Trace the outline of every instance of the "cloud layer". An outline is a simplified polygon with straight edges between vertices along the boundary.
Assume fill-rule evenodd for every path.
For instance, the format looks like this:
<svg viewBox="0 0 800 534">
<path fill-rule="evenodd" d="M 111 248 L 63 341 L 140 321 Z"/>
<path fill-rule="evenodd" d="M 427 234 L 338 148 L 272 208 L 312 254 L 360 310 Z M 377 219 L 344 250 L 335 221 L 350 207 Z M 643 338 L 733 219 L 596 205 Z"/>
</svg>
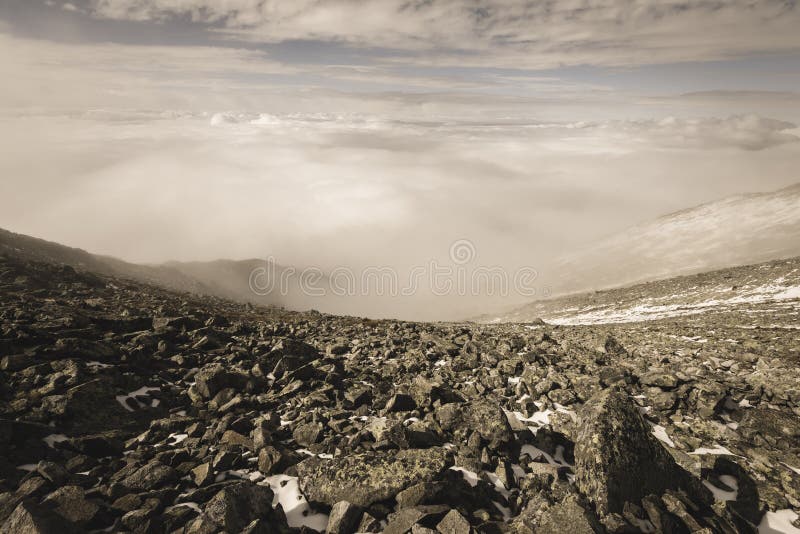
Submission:
<svg viewBox="0 0 800 534">
<path fill-rule="evenodd" d="M 416 121 L 361 114 L 211 112 L 130 112 L 97 110 L 78 114 L 5 116 L 0 174 L 4 175 L 0 225 L 139 261 L 204 259 L 275 254 L 282 263 L 367 264 L 409 265 L 446 253 L 449 242 L 463 236 L 475 240 L 484 259 L 491 264 L 541 266 L 552 255 L 659 214 L 733 193 L 777 188 L 797 180 L 792 170 L 800 161 L 800 144 L 791 124 L 755 116 L 638 121 L 572 122 L 512 121 Z"/>
<path fill-rule="evenodd" d="M 550 67 L 567 64 L 620 65 L 728 58 L 752 53 L 798 51 L 796 30 L 800 22 L 800 10 L 795 2 L 780 0 L 726 0 L 663 1 L 659 0 L 451 0 L 377 0 L 367 3 L 357 0 L 295 0 L 291 2 L 266 0 L 93 0 L 90 9 L 94 16 L 119 20 L 164 21 L 181 17 L 216 26 L 231 37 L 266 41 L 303 40 L 335 41 L 360 46 L 408 51 L 415 62 L 443 64 L 489 64 L 496 66 Z"/>
</svg>

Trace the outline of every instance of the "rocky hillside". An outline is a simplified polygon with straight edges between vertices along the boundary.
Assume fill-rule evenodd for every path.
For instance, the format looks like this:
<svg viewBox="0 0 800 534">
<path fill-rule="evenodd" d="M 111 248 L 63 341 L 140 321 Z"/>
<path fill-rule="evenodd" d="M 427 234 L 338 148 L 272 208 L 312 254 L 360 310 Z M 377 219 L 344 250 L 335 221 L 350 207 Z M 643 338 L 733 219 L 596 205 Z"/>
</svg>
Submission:
<svg viewBox="0 0 800 534">
<path fill-rule="evenodd" d="M 547 273 L 547 283 L 555 294 L 622 286 L 644 281 L 667 278 L 800 255 L 800 183 L 777 191 L 734 196 L 662 216 L 654 220 L 645 222 L 602 240 L 591 246 L 564 258 Z"/>
<path fill-rule="evenodd" d="M 753 328 L 736 328 L 707 313 L 646 322 L 586 326 L 444 324 L 379 321 L 262 308 L 174 292 L 136 282 L 15 256 L 0 256 L 0 529 L 4 533 L 124 532 L 249 533 L 313 532 L 463 533 L 726 532 L 796 532 L 800 500 L 800 374 L 796 331 L 770 327 L 768 315 L 752 315 Z"/>
<path fill-rule="evenodd" d="M 772 326 L 790 329 L 800 329 L 797 313 L 800 308 L 800 258 L 792 258 L 655 281 L 626 287 L 578 294 L 534 302 L 504 313 L 480 317 L 481 322 L 524 322 L 543 318 L 549 323 L 562 325 L 624 323 L 703 314 L 714 314 L 721 322 L 734 321 L 733 326 L 746 329 L 762 326 L 763 321 Z"/>
<path fill-rule="evenodd" d="M 311 309 L 320 304 L 319 300 L 304 295 L 296 283 L 288 285 L 285 292 L 277 291 L 257 295 L 250 287 L 251 274 L 256 269 L 277 281 L 286 267 L 276 264 L 267 269 L 265 260 L 252 259 L 246 260 L 222 260 L 203 262 L 168 262 L 161 264 L 135 264 L 112 257 L 94 254 L 86 251 L 37 238 L 0 229 L 0 253 L 29 260 L 68 265 L 81 270 L 97 274 L 120 277 L 179 291 L 221 297 L 241 302 L 275 306 L 286 306 L 292 309 Z M 266 286 L 266 278 L 259 281 Z"/>
</svg>

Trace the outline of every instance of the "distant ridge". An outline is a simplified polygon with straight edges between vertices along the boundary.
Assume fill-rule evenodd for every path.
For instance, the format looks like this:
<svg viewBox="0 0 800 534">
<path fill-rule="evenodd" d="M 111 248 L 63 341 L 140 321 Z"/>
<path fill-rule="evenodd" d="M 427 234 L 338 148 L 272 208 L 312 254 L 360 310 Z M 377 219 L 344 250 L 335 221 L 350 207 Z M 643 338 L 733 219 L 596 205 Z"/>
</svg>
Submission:
<svg viewBox="0 0 800 534">
<path fill-rule="evenodd" d="M 624 286 L 635 283 L 779 259 L 791 258 L 800 255 L 800 183 L 772 192 L 742 194 L 703 204 L 664 215 L 652 221 L 643 223 L 602 240 L 591 247 L 560 259 L 553 270 L 556 274 L 548 280 L 554 295 Z"/>
</svg>

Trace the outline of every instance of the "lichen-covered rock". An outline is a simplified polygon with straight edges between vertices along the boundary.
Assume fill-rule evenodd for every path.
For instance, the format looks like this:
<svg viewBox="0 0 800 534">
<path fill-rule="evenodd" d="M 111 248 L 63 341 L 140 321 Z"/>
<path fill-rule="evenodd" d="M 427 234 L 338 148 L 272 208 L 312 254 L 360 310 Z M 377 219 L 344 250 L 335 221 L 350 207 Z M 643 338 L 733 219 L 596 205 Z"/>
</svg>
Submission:
<svg viewBox="0 0 800 534">
<path fill-rule="evenodd" d="M 78 526 L 83 526 L 90 522 L 98 512 L 100 508 L 96 503 L 86 499 L 83 488 L 76 486 L 63 486 L 47 496 L 43 502 L 43 504 L 54 507 L 54 511 L 59 515 L 68 521 Z"/>
<path fill-rule="evenodd" d="M 0 532 L 11 534 L 68 534 L 76 531 L 75 529 L 61 517 L 44 507 L 27 502 L 23 502 L 18 505 L 7 519 L 0 527 Z"/>
<path fill-rule="evenodd" d="M 219 364 L 212 364 L 204 367 L 195 375 L 195 387 L 198 393 L 205 399 L 211 399 L 220 391 L 227 388 L 241 388 L 246 381 L 246 377 L 238 373 L 231 372 L 229 369 Z"/>
<path fill-rule="evenodd" d="M 594 534 L 603 530 L 593 513 L 582 507 L 575 495 L 573 495 L 560 502 L 548 508 L 542 515 L 536 530 L 536 534 L 560 534 L 564 533 L 577 534 Z"/>
<path fill-rule="evenodd" d="M 355 532 L 361 518 L 362 512 L 361 508 L 353 504 L 346 501 L 341 501 L 333 505 L 329 517 L 328 524 L 326 530 L 326 534 L 351 534 Z"/>
<path fill-rule="evenodd" d="M 330 459 L 310 458 L 296 465 L 302 492 L 310 502 L 322 503 L 332 506 L 337 502 L 344 500 L 363 507 L 392 498 L 405 488 L 417 483 L 432 480 L 441 474 L 449 464 L 444 450 L 440 448 L 429 449 L 408 449 L 397 452 L 377 452 L 351 455 Z"/>
<path fill-rule="evenodd" d="M 214 495 L 204 508 L 205 515 L 215 524 L 226 532 L 240 532 L 256 519 L 267 518 L 272 512 L 272 502 L 274 494 L 269 487 L 260 486 L 249 482 L 241 482 L 227 486 Z"/>
<path fill-rule="evenodd" d="M 659 495 L 668 489 L 687 488 L 700 495 L 706 505 L 711 500 L 708 491 L 702 491 L 687 472 L 681 468 L 653 435 L 632 401 L 624 391 L 617 389 L 606 389 L 588 401 L 579 414 L 580 423 L 575 446 L 575 466 L 576 484 L 580 491 L 593 503 L 600 514 L 621 512 L 626 501 L 637 503 L 644 497 L 651 494 Z"/>
</svg>

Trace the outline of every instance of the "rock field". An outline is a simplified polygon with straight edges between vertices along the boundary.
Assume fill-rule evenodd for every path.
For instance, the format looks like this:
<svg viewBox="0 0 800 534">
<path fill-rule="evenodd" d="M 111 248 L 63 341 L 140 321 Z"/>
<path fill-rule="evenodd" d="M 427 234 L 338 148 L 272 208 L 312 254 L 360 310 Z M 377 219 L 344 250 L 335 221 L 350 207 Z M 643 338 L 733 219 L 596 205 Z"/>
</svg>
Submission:
<svg viewBox="0 0 800 534">
<path fill-rule="evenodd" d="M 0 531 L 7 533 L 121 532 L 186 533 L 384 532 L 402 534 L 666 532 L 800 532 L 800 339 L 796 300 L 783 302 L 784 320 L 777 326 L 770 315 L 727 310 L 641 322 L 559 327 L 541 322 L 497 324 L 416 323 L 289 312 L 165 290 L 135 282 L 77 271 L 70 267 L 0 256 Z"/>
</svg>

